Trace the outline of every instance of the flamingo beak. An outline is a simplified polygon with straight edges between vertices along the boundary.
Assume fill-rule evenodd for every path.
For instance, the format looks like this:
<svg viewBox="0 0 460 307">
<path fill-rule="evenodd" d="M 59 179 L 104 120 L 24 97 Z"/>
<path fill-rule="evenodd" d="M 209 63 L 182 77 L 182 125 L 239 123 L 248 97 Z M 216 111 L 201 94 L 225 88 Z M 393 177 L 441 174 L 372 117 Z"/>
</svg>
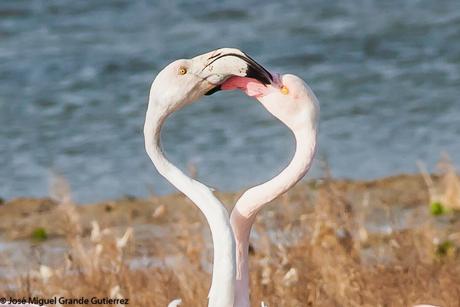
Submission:
<svg viewBox="0 0 460 307">
<path fill-rule="evenodd" d="M 205 79 L 209 82 L 211 87 L 204 95 L 211 95 L 221 89 L 221 85 L 228 79 L 233 76 L 245 77 L 255 79 L 265 85 L 272 84 L 274 81 L 273 75 L 248 55 L 237 49 L 224 48 L 204 55 L 206 59 L 205 65 L 200 74 Z"/>
</svg>

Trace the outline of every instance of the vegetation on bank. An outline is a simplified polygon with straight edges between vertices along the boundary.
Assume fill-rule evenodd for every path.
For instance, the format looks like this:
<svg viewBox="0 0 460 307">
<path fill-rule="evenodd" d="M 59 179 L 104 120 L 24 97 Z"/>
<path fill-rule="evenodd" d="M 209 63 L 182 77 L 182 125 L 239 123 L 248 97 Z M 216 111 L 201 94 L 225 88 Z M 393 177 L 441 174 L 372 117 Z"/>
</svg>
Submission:
<svg viewBox="0 0 460 307">
<path fill-rule="evenodd" d="M 450 165 L 437 175 L 402 176 L 374 181 L 355 183 L 327 179 L 301 184 L 292 191 L 275 201 L 257 217 L 251 251 L 251 298 L 253 302 L 264 302 L 270 306 L 408 306 L 424 303 L 442 306 L 457 306 L 460 298 L 460 262 L 458 249 L 460 245 L 460 220 L 457 212 L 460 199 L 460 180 Z M 166 306 L 174 298 L 181 298 L 184 306 L 205 306 L 210 279 L 210 266 L 211 254 L 209 232 L 203 219 L 190 202 L 180 196 L 161 198 L 153 198 L 142 205 L 134 199 L 127 200 L 124 212 L 118 204 L 104 203 L 87 209 L 73 205 L 67 192 L 56 197 L 56 204 L 46 205 L 32 216 L 42 216 L 36 219 L 18 213 L 17 223 L 34 221 L 27 235 L 45 243 L 50 240 L 49 233 L 65 238 L 66 251 L 55 265 L 48 265 L 38 254 L 26 274 L 19 274 L 13 277 L 2 276 L 0 296 L 93 297 L 129 298 L 131 306 Z M 164 230 L 159 237 L 145 235 L 145 228 L 159 227 Z M 226 203 L 234 203 L 236 195 L 222 195 Z M 59 223 L 43 222 L 45 216 L 59 218 Z M 0 228 L 3 234 L 24 238 L 19 234 Z M 0 210 L 5 210 L 11 205 L 7 202 Z M 14 259 L 9 259 L 9 264 L 14 265 Z"/>
</svg>

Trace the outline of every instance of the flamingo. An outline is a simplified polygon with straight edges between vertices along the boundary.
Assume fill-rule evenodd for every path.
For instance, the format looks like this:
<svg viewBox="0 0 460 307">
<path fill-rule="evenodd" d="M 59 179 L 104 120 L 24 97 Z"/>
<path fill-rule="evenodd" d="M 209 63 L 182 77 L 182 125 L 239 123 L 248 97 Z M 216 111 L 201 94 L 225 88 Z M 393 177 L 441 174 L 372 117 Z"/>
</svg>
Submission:
<svg viewBox="0 0 460 307">
<path fill-rule="evenodd" d="M 158 73 L 151 86 L 148 105 L 144 127 L 144 137 L 146 151 L 159 173 L 180 191 L 186 195 L 203 213 L 211 230 L 214 259 L 211 284 L 208 297 L 208 306 L 217 307 L 233 307 L 234 303 L 236 278 L 235 265 L 235 242 L 227 210 L 213 194 L 210 188 L 186 175 L 169 161 L 164 155 L 160 142 L 160 135 L 162 126 L 168 116 L 179 109 L 195 101 L 204 95 L 216 92 L 227 79 L 234 76 L 254 78 L 264 84 L 268 84 L 274 81 L 270 73 L 244 53 L 237 49 L 223 48 L 189 59 L 176 60 Z"/>
<path fill-rule="evenodd" d="M 271 180 L 251 188 L 244 192 L 237 201 L 231 213 L 230 220 L 235 237 L 236 251 L 236 271 L 235 307 L 250 307 L 249 290 L 249 277 L 248 256 L 249 238 L 251 229 L 257 214 L 265 205 L 290 189 L 307 173 L 311 166 L 317 147 L 317 137 L 320 106 L 314 93 L 302 79 L 292 74 L 279 75 L 271 74 L 274 78 L 270 84 L 266 85 L 254 79 L 236 76 L 229 79 L 221 85 L 221 89 L 226 90 L 240 89 L 248 95 L 257 98 L 267 110 L 284 124 L 292 131 L 296 144 L 296 151 L 291 161 L 285 169 Z M 440 307 L 432 304 L 420 304 L 412 307 Z M 262 301 L 261 306 L 266 306 Z"/>
<path fill-rule="evenodd" d="M 258 99 L 266 109 L 288 127 L 293 133 L 296 143 L 296 151 L 289 165 L 280 173 L 269 181 L 249 189 L 242 194 L 232 211 L 230 219 L 236 242 L 236 264 L 237 268 L 235 302 L 236 307 L 250 307 L 249 292 L 249 281 L 248 252 L 250 231 L 258 212 L 268 203 L 291 188 L 304 176 L 311 166 L 316 151 L 319 114 L 319 102 L 311 89 L 299 77 L 289 74 L 280 76 L 274 74 L 274 80 L 267 86 L 257 80 L 245 77 L 234 76 L 222 84 L 221 89 L 228 90 L 239 89 Z"/>
</svg>

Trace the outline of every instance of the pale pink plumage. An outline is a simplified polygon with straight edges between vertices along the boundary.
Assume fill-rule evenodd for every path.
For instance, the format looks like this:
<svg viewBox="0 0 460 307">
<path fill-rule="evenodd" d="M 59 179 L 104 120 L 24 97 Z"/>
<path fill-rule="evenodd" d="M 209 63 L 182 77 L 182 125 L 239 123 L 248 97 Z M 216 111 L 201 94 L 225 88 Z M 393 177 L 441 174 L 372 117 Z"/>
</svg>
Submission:
<svg viewBox="0 0 460 307">
<path fill-rule="evenodd" d="M 249 307 L 249 282 L 248 251 L 250 230 L 257 214 L 263 206 L 288 190 L 303 177 L 310 167 L 316 150 L 317 125 L 319 114 L 319 104 L 315 96 L 308 86 L 299 78 L 293 75 L 283 75 L 272 85 L 266 86 L 254 79 L 238 77 L 232 77 L 222 85 L 222 89 L 240 89 L 250 96 L 257 98 L 269 112 L 286 125 L 292 132 L 296 141 L 296 150 L 293 158 L 287 167 L 278 175 L 265 183 L 248 189 L 237 202 L 231 214 L 231 224 L 234 232 L 236 244 L 237 274 L 235 302 L 235 307 Z"/>
</svg>

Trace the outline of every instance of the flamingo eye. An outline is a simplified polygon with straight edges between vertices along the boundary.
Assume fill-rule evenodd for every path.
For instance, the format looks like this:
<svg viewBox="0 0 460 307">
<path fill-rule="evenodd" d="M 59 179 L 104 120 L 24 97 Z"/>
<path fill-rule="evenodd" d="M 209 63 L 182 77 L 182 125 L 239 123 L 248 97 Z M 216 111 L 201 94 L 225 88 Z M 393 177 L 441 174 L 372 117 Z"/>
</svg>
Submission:
<svg viewBox="0 0 460 307">
<path fill-rule="evenodd" d="M 185 75 L 187 73 L 187 69 L 184 67 L 180 67 L 178 71 L 178 74 L 181 75 Z"/>
<path fill-rule="evenodd" d="M 282 94 L 287 95 L 289 93 L 289 89 L 285 86 L 282 86 L 280 90 Z"/>
</svg>

